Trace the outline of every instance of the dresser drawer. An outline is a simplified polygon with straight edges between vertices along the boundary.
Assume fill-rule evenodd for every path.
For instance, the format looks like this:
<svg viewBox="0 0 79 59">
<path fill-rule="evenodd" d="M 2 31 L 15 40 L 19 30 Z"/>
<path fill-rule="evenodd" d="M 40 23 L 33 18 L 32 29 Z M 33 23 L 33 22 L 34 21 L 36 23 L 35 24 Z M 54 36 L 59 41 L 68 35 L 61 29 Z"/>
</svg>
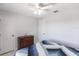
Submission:
<svg viewBox="0 0 79 59">
<path fill-rule="evenodd" d="M 19 49 L 23 48 L 28 47 L 34 44 L 34 36 L 21 36 L 23 37 L 18 37 L 18 49 Z"/>
</svg>

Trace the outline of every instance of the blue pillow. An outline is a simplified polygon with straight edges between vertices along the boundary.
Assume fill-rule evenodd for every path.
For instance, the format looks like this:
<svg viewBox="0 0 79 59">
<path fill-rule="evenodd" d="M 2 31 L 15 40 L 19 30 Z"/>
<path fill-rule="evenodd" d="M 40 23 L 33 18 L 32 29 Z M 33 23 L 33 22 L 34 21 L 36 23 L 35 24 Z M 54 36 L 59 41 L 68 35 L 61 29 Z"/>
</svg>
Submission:
<svg viewBox="0 0 79 59">
<path fill-rule="evenodd" d="M 38 52 L 37 51 L 35 43 L 34 45 L 30 46 L 29 48 L 29 52 L 30 52 L 32 56 L 38 56 Z"/>
</svg>

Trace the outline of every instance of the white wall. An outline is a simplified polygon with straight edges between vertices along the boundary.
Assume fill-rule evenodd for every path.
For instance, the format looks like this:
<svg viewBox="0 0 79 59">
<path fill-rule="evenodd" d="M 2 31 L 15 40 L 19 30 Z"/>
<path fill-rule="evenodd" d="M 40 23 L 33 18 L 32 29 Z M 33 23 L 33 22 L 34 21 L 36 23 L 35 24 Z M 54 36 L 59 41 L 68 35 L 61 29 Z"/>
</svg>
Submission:
<svg viewBox="0 0 79 59">
<path fill-rule="evenodd" d="M 24 16 L 20 15 L 22 16 L 16 16 L 16 20 L 17 18 L 16 23 L 16 36 L 29 35 L 34 35 L 35 41 L 34 41 L 36 44 L 37 40 L 37 36 L 38 32 L 37 34 L 38 28 L 37 30 L 38 26 L 38 20 L 34 18 L 29 17 L 22 15 Z"/>
<path fill-rule="evenodd" d="M 48 16 L 40 20 L 39 21 L 39 39 L 42 40 L 47 40 L 52 39 L 53 41 L 57 41 L 58 42 L 66 45 L 69 46 L 77 48 L 79 48 L 79 4 L 66 4 L 64 5 L 63 3 L 61 8 L 58 8 L 59 12 L 55 14 L 53 14 L 50 16 Z"/>
<path fill-rule="evenodd" d="M 37 25 L 37 20 L 33 18 L 27 16 L 14 13 L 2 11 L 0 13 L 0 35 L 1 33 L 0 40 L 0 54 L 8 51 L 17 49 L 17 38 L 18 36 L 22 36 L 26 34 L 29 35 L 34 35 L 35 41 L 36 44 L 37 40 L 37 27 L 38 23 Z M 11 36 L 14 35 L 14 37 Z"/>
</svg>

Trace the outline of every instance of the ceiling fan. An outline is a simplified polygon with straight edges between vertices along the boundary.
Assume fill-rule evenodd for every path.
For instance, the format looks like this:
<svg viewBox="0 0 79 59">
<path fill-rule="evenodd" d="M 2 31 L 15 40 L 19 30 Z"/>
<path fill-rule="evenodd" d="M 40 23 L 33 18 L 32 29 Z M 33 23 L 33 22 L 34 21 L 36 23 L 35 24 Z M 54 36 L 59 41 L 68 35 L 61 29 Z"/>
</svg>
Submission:
<svg viewBox="0 0 79 59">
<path fill-rule="evenodd" d="M 33 10 L 34 14 L 38 14 L 39 15 L 44 11 L 49 11 L 53 6 L 54 5 L 57 3 L 33 3 L 35 4 L 30 4 L 28 5 L 32 8 L 29 9 Z"/>
</svg>

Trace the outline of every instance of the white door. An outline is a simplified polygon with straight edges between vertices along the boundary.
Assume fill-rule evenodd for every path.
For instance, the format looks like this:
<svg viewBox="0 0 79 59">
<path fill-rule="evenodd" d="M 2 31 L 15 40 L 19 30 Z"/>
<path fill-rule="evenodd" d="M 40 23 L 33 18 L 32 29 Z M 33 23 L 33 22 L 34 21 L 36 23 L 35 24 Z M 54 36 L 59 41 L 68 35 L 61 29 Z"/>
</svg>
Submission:
<svg viewBox="0 0 79 59">
<path fill-rule="evenodd" d="M 0 54 L 3 53 L 10 51 L 15 49 L 15 20 L 11 17 L 3 17 L 5 18 L 1 20 L 0 29 L 1 27 L 0 33 L 1 31 L 0 43 L 1 49 Z"/>
</svg>

